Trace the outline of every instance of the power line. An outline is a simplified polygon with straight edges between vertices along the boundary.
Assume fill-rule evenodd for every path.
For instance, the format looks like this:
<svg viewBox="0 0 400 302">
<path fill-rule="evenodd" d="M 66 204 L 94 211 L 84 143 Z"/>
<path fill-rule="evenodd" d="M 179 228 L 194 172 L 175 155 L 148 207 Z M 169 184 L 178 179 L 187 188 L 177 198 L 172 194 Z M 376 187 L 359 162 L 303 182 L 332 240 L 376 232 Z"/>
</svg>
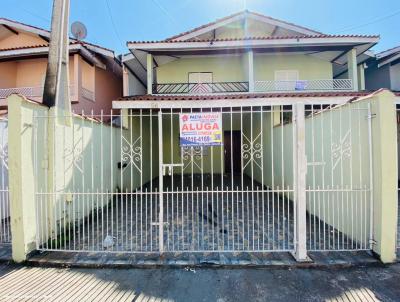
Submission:
<svg viewBox="0 0 400 302">
<path fill-rule="evenodd" d="M 15 1 L 12 2 L 13 5 L 17 5 L 19 9 L 30 15 L 34 17 L 42 20 L 48 22 L 46 23 L 50 23 L 50 19 L 42 16 L 36 13 L 26 9 L 26 8 L 19 4 Z"/>
<path fill-rule="evenodd" d="M 120 37 L 116 28 L 116 27 L 111 11 L 110 6 L 108 0 L 105 0 L 106 6 L 108 10 L 108 12 L 113 28 L 114 31 L 117 38 L 121 44 L 122 47 L 125 47 L 124 43 L 122 41 L 121 37 Z"/>
<path fill-rule="evenodd" d="M 176 25 L 177 25 L 177 23 L 174 17 L 169 13 L 167 9 L 166 9 L 156 0 L 152 0 L 152 1 L 170 20 Z"/>
<path fill-rule="evenodd" d="M 363 27 L 380 22 L 395 16 L 400 14 L 400 10 L 396 10 L 396 11 L 381 17 L 378 17 L 374 19 L 371 21 L 357 25 L 350 26 L 340 29 L 342 30 L 336 31 L 339 33 L 345 32 Z"/>
</svg>

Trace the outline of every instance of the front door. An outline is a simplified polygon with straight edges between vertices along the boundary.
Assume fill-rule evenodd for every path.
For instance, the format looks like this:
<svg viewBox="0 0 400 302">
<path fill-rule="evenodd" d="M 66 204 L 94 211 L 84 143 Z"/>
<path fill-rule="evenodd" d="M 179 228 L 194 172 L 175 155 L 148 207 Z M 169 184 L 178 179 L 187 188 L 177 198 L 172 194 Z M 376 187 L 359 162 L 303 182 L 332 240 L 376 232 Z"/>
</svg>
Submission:
<svg viewBox="0 0 400 302">
<path fill-rule="evenodd" d="M 225 160 L 224 158 L 225 166 L 225 173 L 228 174 L 234 173 L 232 174 L 241 173 L 241 161 L 240 157 L 241 141 L 241 135 L 240 131 L 224 131 L 224 146 Z"/>
</svg>

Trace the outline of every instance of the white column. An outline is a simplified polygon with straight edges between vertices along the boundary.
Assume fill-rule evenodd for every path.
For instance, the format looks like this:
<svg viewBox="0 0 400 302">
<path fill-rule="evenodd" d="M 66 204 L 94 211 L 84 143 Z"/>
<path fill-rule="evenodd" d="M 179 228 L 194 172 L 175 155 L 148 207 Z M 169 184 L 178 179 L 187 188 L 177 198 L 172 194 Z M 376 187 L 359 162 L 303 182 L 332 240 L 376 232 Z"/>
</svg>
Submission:
<svg viewBox="0 0 400 302">
<path fill-rule="evenodd" d="M 358 82 L 359 80 L 358 88 L 361 90 L 365 90 L 365 75 L 364 64 L 360 64 L 358 67 Z"/>
<path fill-rule="evenodd" d="M 306 242 L 306 179 L 307 161 L 305 151 L 305 108 L 304 104 L 300 103 L 295 105 L 294 106 L 294 114 L 293 118 L 294 132 L 294 165 L 295 171 L 294 175 L 295 179 L 295 198 L 294 196 L 296 207 L 296 231 L 295 252 L 294 256 L 298 262 L 310 261 L 307 255 Z"/>
<path fill-rule="evenodd" d="M 129 76 L 127 68 L 124 65 L 123 67 L 123 96 L 129 96 Z"/>
<path fill-rule="evenodd" d="M 248 74 L 249 88 L 249 92 L 254 92 L 254 54 L 252 50 L 251 50 L 247 52 L 248 67 Z"/>
<path fill-rule="evenodd" d="M 348 67 L 348 76 L 350 80 L 351 78 L 353 85 L 353 89 L 354 91 L 358 91 L 358 82 L 357 63 L 357 56 L 356 49 L 354 48 L 347 53 Z"/>
<path fill-rule="evenodd" d="M 148 94 L 152 94 L 153 78 L 153 58 L 152 54 L 147 53 L 147 92 Z"/>
</svg>

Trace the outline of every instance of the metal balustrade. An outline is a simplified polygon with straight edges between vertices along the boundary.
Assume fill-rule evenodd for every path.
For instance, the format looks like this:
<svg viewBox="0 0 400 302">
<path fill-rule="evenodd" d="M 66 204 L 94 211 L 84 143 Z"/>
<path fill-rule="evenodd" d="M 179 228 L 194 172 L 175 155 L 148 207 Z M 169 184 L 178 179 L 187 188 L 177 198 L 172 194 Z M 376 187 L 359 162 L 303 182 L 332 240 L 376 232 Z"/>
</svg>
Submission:
<svg viewBox="0 0 400 302">
<path fill-rule="evenodd" d="M 228 93 L 249 92 L 249 82 L 216 82 L 214 83 L 177 83 L 155 84 L 153 86 L 153 93 L 156 94 L 201 94 L 224 93 Z"/>
<path fill-rule="evenodd" d="M 37 98 L 41 98 L 43 95 L 44 86 L 35 86 L 33 87 L 24 87 L 10 88 L 6 88 L 0 89 L 0 99 L 4 99 L 11 95 L 12 94 L 19 94 L 23 95 L 27 97 Z M 90 100 L 94 100 L 94 92 L 85 88 L 81 87 L 81 92 L 83 97 Z M 70 96 L 75 96 L 75 86 L 71 85 L 70 86 Z"/>
<path fill-rule="evenodd" d="M 319 79 L 317 80 L 306 80 L 284 81 L 266 81 L 262 80 L 254 82 L 254 92 L 280 92 L 323 91 L 353 91 L 353 83 L 351 79 Z M 215 83 L 171 83 L 153 84 L 153 94 L 202 94 L 225 93 L 232 93 L 249 92 L 249 82 L 217 82 Z"/>
<path fill-rule="evenodd" d="M 351 79 L 326 79 L 324 80 L 305 80 L 283 81 L 255 81 L 255 91 L 258 92 L 293 91 L 346 91 L 353 90 L 353 84 Z"/>
</svg>

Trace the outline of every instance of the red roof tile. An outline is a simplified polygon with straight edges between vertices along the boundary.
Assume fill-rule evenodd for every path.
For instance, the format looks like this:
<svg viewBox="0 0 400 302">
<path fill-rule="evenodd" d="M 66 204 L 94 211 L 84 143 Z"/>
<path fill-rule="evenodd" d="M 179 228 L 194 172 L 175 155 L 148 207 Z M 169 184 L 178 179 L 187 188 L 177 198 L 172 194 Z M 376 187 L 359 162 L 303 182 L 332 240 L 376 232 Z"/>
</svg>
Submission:
<svg viewBox="0 0 400 302">
<path fill-rule="evenodd" d="M 151 95 L 129 96 L 118 99 L 118 101 L 175 101 L 196 100 L 200 101 L 205 100 L 213 100 L 236 99 L 244 99 L 267 98 L 280 98 L 303 97 L 360 97 L 365 96 L 371 94 L 371 92 L 280 92 L 276 93 L 260 93 L 224 94 L 194 95 L 190 94 L 180 95 Z"/>
<path fill-rule="evenodd" d="M 35 26 L 24 23 L 6 18 L 2 18 L 1 16 L 0 21 L 3 20 L 10 22 L 16 23 L 25 26 L 30 27 L 34 29 L 45 31 L 50 34 L 51 33 L 49 30 Z M 84 41 L 79 41 L 74 38 L 70 37 L 71 42 L 70 42 L 71 44 L 76 43 L 85 44 L 100 48 L 109 51 L 114 52 L 113 50 L 102 46 Z"/>
<path fill-rule="evenodd" d="M 9 48 L 0 48 L 0 51 L 8 51 L 24 49 L 31 49 L 35 48 L 48 47 L 48 45 L 44 44 L 40 44 L 42 45 L 37 45 L 25 46 Z"/>
<path fill-rule="evenodd" d="M 264 40 L 271 40 L 294 39 L 302 39 L 325 38 L 380 38 L 380 35 L 301 35 L 297 36 L 287 36 L 265 37 L 252 37 L 236 38 L 214 39 L 210 39 L 200 40 L 196 39 L 184 40 L 171 40 L 149 41 L 129 41 L 128 43 L 134 44 L 145 43 L 151 44 L 154 43 L 175 43 L 198 42 L 213 42 L 236 41 L 241 41 Z"/>
</svg>

